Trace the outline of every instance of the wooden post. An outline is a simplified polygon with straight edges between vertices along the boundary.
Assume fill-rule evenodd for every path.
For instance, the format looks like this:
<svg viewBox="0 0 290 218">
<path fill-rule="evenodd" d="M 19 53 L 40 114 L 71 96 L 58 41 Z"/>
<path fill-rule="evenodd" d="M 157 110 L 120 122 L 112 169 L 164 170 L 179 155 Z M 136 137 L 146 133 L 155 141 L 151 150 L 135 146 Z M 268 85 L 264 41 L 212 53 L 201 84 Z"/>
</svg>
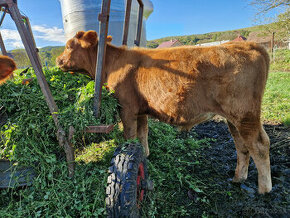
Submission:
<svg viewBox="0 0 290 218">
<path fill-rule="evenodd" d="M 275 32 L 272 32 L 271 45 L 271 53 L 272 61 L 274 61 L 274 38 Z"/>
</svg>

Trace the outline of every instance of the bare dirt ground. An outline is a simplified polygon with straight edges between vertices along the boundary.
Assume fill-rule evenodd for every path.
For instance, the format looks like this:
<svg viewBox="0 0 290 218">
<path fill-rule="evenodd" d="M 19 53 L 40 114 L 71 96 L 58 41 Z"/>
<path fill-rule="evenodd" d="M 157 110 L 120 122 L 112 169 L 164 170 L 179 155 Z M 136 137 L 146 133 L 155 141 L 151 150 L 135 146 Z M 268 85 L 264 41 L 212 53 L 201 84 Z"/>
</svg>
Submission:
<svg viewBox="0 0 290 218">
<path fill-rule="evenodd" d="M 236 164 L 236 153 L 233 140 L 228 130 L 227 125 L 223 122 L 211 121 L 197 126 L 190 132 L 196 139 L 209 138 L 214 138 L 211 142 L 211 146 L 203 148 L 200 161 L 202 163 L 193 170 L 200 175 L 201 180 L 208 185 L 207 196 L 210 202 L 207 208 L 199 208 L 201 212 L 208 209 L 209 214 L 214 216 L 229 217 L 289 217 L 290 211 L 290 157 L 290 128 L 282 125 L 272 124 L 265 124 L 264 127 L 270 138 L 271 144 L 270 148 L 273 189 L 270 194 L 262 195 L 257 194 L 257 171 L 252 160 L 250 162 L 248 179 L 242 184 L 233 184 L 230 179 L 234 176 L 234 172 Z M 201 194 L 189 189 L 187 197 L 193 201 Z M 197 209 L 200 206 L 196 204 Z"/>
</svg>

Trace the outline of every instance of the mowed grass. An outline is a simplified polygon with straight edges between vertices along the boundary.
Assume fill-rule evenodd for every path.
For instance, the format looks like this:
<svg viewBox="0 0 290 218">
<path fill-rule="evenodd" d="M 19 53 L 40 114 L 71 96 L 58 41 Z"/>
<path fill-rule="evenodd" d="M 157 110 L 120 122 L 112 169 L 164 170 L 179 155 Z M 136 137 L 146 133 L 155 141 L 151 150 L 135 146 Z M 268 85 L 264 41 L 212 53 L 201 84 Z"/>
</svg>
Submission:
<svg viewBox="0 0 290 218">
<path fill-rule="evenodd" d="M 263 99 L 262 108 L 262 116 L 263 120 L 267 122 L 282 123 L 288 126 L 290 125 L 290 72 L 271 72 L 268 79 Z"/>
</svg>

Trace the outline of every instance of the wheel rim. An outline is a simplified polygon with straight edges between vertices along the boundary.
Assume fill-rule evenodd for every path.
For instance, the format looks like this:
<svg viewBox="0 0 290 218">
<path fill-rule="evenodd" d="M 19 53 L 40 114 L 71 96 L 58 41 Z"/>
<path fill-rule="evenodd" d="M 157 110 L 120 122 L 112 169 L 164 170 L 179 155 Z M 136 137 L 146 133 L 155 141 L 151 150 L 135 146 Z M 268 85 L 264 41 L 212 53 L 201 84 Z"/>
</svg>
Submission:
<svg viewBox="0 0 290 218">
<path fill-rule="evenodd" d="M 143 189 L 142 188 L 141 182 L 144 180 L 145 180 L 144 164 L 142 163 L 140 163 L 138 167 L 137 184 L 137 205 L 139 209 L 141 206 L 141 202 L 143 201 L 144 195 L 145 190 Z"/>
</svg>

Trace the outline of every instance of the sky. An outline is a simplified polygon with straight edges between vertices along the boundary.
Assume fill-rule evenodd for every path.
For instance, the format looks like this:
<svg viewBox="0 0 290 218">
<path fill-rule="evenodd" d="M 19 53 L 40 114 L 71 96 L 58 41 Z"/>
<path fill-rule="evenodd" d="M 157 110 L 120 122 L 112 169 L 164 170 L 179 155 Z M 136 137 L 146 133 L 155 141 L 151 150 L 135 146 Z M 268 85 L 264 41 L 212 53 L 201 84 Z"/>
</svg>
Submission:
<svg viewBox="0 0 290 218">
<path fill-rule="evenodd" d="M 256 11 L 253 7 L 249 6 L 249 0 L 161 0 L 152 0 L 154 7 L 154 11 L 148 19 L 146 24 L 147 32 L 147 40 L 151 40 L 168 36 L 187 35 L 230 30 L 248 27 L 255 25 L 254 19 Z M 21 12 L 25 15 L 29 17 L 36 42 L 37 47 L 64 45 L 65 41 L 62 19 L 61 9 L 59 0 L 18 0 L 18 5 Z M 0 29 L 2 35 L 6 46 L 8 50 L 23 47 L 21 40 L 16 30 L 15 25 L 8 15 L 4 21 Z"/>
</svg>

